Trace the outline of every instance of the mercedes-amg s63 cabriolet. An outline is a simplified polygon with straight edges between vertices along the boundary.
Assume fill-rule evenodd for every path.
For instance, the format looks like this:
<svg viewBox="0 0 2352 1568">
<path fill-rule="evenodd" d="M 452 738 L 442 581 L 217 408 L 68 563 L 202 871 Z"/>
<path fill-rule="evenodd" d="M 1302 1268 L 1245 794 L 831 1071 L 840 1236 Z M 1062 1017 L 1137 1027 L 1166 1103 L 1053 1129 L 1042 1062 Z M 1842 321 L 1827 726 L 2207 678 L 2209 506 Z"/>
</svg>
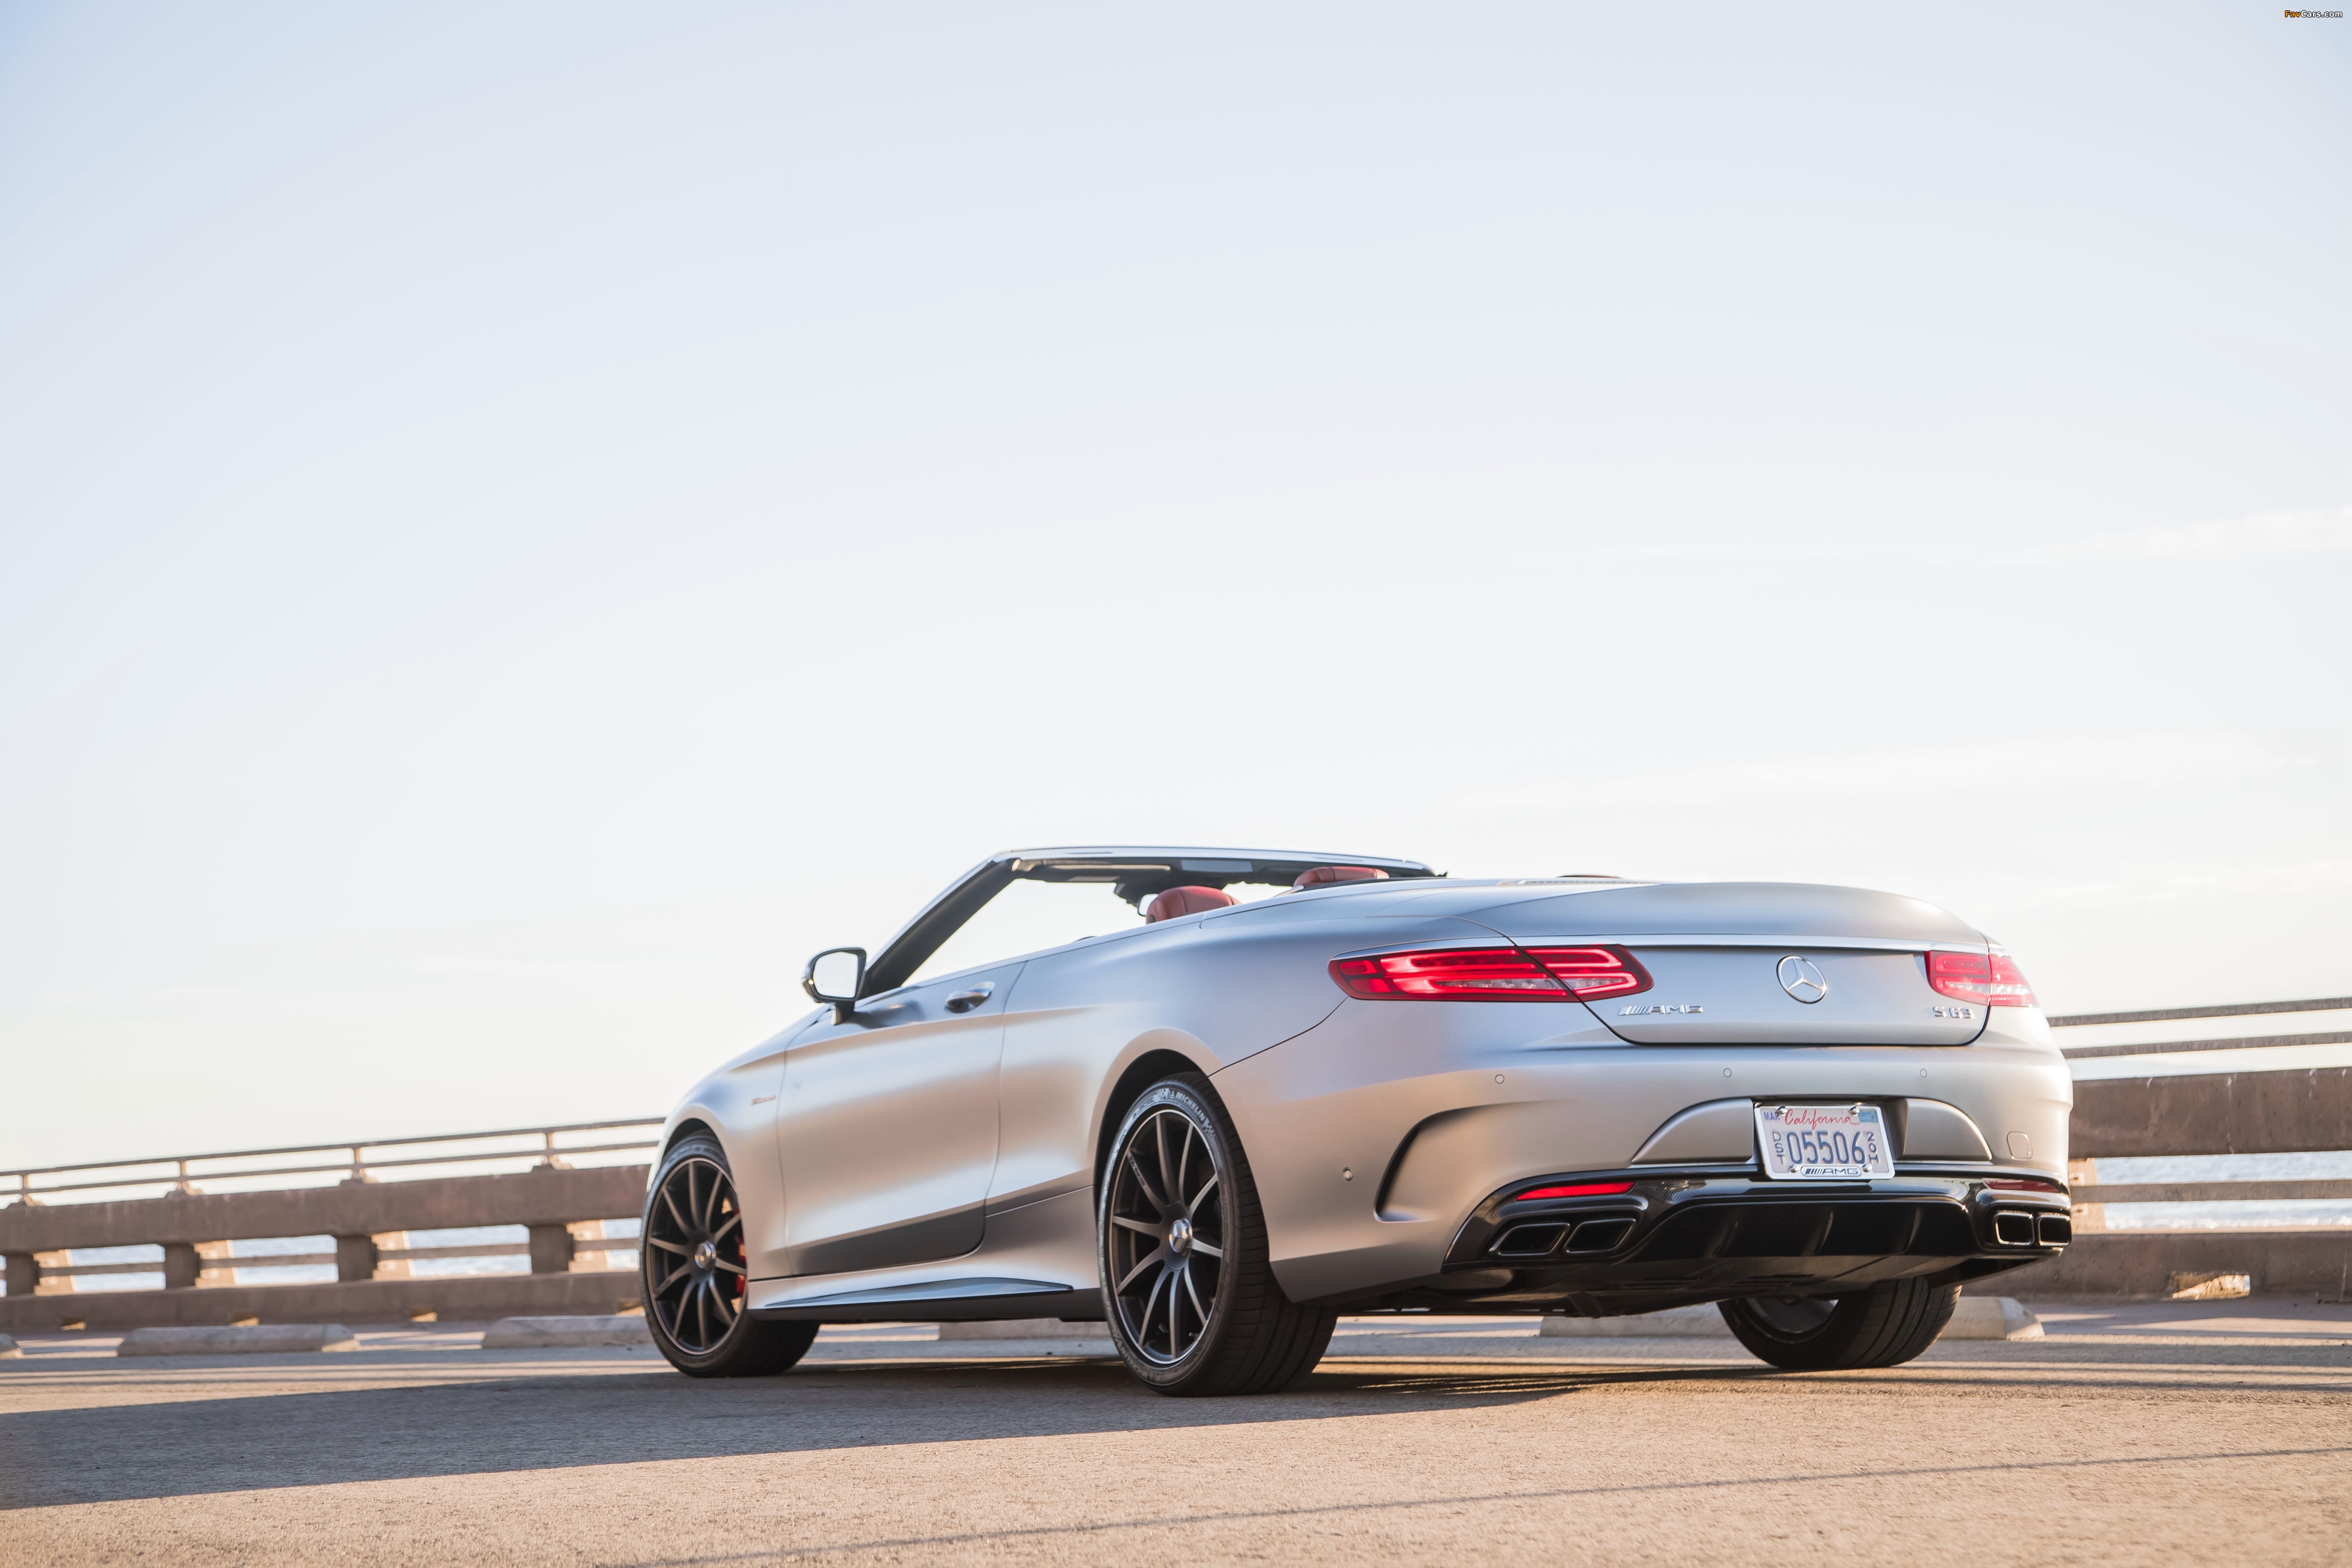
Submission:
<svg viewBox="0 0 2352 1568">
<path fill-rule="evenodd" d="M 819 1009 L 707 1076 L 671 1114 L 649 1185 L 641 1256 L 649 1327 L 670 1362 L 692 1375 L 760 1375 L 793 1365 L 828 1322 L 1099 1319 L 1138 1379 L 1171 1395 L 1275 1391 L 1311 1371 L 1341 1312 L 1628 1314 L 1713 1301 L 1754 1354 L 1784 1368 L 1884 1367 L 1918 1355 L 1945 1326 L 1962 1284 L 2048 1256 L 2071 1239 L 2064 1156 L 2071 1080 L 2025 979 L 2003 948 L 1940 907 L 1886 894 L 1811 884 L 1660 883 L 1599 875 L 1460 880 L 1403 859 L 1246 850 L 1084 847 L 995 854 L 948 888 L 877 951 L 834 948 L 811 960 L 803 984 Z"/>
</svg>

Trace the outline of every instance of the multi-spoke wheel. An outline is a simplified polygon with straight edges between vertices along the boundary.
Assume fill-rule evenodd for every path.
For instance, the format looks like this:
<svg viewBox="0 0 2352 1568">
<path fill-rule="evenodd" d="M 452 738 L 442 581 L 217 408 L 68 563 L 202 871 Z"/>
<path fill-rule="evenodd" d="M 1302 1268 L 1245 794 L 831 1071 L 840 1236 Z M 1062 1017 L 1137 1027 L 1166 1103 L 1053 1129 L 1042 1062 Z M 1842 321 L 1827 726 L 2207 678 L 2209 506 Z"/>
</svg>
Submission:
<svg viewBox="0 0 2352 1568">
<path fill-rule="evenodd" d="M 1163 1392 L 1183 1394 L 1251 1393 L 1287 1387 L 1309 1372 L 1328 1341 L 1335 1313 L 1296 1306 L 1283 1295 L 1267 1261 L 1264 1223 L 1246 1159 L 1222 1104 L 1203 1077 L 1185 1072 L 1150 1086 L 1131 1106 L 1115 1139 L 1100 1186 L 1099 1230 L 1106 1304 L 1115 1341 L 1136 1375 Z"/>
<path fill-rule="evenodd" d="M 1919 1278 L 1884 1281 L 1857 1293 L 1833 1297 L 1779 1297 L 1724 1301 L 1717 1305 L 1731 1332 L 1760 1360 L 1791 1370 L 1837 1370 L 1895 1365 L 1914 1358 L 1933 1343 L 1948 1323 L 1960 1292 L 1958 1285 L 1937 1285 Z"/>
<path fill-rule="evenodd" d="M 1223 1180 L 1207 1140 L 1195 1122 L 1173 1103 L 1154 1107 L 1129 1129 L 1110 1177 L 1108 1246 L 1111 1265 L 1111 1302 L 1129 1343 L 1155 1365 L 1171 1365 L 1196 1344 L 1208 1327 L 1225 1252 L 1224 1206 L 1215 1200 Z"/>
<path fill-rule="evenodd" d="M 642 1225 L 640 1260 L 647 1320 L 656 1343 L 671 1364 L 689 1375 L 707 1376 L 761 1375 L 782 1371 L 798 1360 L 816 1336 L 816 1324 L 761 1322 L 745 1311 L 749 1277 L 742 1214 L 721 1146 L 708 1134 L 692 1134 L 672 1145 L 650 1190 Z"/>
</svg>

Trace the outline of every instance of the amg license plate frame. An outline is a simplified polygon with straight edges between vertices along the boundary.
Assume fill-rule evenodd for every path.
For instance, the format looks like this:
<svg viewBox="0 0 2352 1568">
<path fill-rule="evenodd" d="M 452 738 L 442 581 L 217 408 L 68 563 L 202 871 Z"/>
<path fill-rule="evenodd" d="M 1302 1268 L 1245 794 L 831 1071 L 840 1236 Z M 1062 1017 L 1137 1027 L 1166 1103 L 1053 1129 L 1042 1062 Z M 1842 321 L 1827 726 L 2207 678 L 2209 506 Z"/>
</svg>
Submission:
<svg viewBox="0 0 2352 1568">
<path fill-rule="evenodd" d="M 1895 1175 L 1891 1145 L 1884 1108 L 1870 1103 L 1759 1103 L 1754 1108 L 1759 1148 L 1767 1179 L 1805 1181 L 1857 1181 L 1891 1178 Z"/>
</svg>

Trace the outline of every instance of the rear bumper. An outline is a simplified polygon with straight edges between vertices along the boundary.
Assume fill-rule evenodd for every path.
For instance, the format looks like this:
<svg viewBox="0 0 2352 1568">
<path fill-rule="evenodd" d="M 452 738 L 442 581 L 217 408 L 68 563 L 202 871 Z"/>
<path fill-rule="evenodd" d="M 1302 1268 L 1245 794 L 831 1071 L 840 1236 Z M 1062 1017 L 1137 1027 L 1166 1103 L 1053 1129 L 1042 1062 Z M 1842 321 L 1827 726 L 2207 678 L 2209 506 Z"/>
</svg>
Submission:
<svg viewBox="0 0 2352 1568">
<path fill-rule="evenodd" d="M 1448 1248 L 1440 1274 L 1322 1301 L 1356 1310 L 1411 1309 L 1442 1312 L 1558 1312 L 1604 1317 L 1743 1296 L 1836 1294 L 1892 1279 L 1926 1276 L 1951 1282 L 1983 1277 L 2058 1254 L 2071 1239 L 2070 1204 L 2063 1193 L 1996 1190 L 1986 1184 L 2003 1171 L 1906 1173 L 1878 1182 L 1800 1183 L 1644 1169 L 1572 1173 L 1512 1183 L 1477 1206 Z M 1624 1194 L 1521 1202 L 1511 1196 L 1534 1185 L 1601 1185 L 1631 1182 Z"/>
<path fill-rule="evenodd" d="M 1276 1276 L 1295 1301 L 1357 1301 L 1444 1273 L 1465 1219 L 1507 1183 L 1528 1184 L 1555 1172 L 1635 1172 L 1650 1182 L 1692 1174 L 1689 1161 L 1709 1161 L 1708 1178 L 1759 1176 L 1750 1134 L 1734 1136 L 1733 1146 L 1664 1152 L 1646 1145 L 1685 1111 L 1720 1101 L 1874 1101 L 1890 1109 L 1928 1099 L 1962 1113 L 1984 1136 L 1973 1150 L 1937 1146 L 1897 1125 L 1897 1169 L 1926 1174 L 1920 1162 L 1949 1160 L 1934 1180 L 1984 1171 L 2063 1183 L 2072 1082 L 2064 1061 L 2047 1043 L 1993 1034 L 1965 1047 L 1630 1046 L 1615 1039 L 1585 1009 L 1445 1002 L 1399 1004 L 1349 1000 L 1317 1029 L 1223 1069 L 1212 1079 L 1234 1116 L 1257 1179 Z"/>
</svg>

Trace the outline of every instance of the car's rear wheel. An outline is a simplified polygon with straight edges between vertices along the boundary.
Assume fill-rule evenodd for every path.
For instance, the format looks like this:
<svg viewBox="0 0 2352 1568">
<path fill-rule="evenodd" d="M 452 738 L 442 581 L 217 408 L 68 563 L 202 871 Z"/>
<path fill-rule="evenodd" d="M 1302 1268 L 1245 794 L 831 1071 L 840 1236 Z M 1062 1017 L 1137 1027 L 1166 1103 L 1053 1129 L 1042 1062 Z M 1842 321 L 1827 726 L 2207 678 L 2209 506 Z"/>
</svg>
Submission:
<svg viewBox="0 0 2352 1568">
<path fill-rule="evenodd" d="M 1099 1189 L 1098 1245 L 1111 1336 L 1132 1373 L 1146 1385 L 1166 1394 L 1207 1396 L 1273 1392 L 1297 1385 L 1311 1371 L 1328 1345 L 1337 1314 L 1291 1303 L 1272 1275 L 1264 1221 L 1248 1162 L 1228 1115 L 1205 1077 L 1190 1071 L 1161 1080 L 1139 1097 L 1121 1122 Z"/>
<path fill-rule="evenodd" d="M 1770 1297 L 1721 1301 L 1718 1309 L 1735 1336 L 1759 1359 L 1790 1370 L 1836 1370 L 1891 1366 L 1915 1358 L 1934 1343 L 1950 1319 L 1959 1293 L 1958 1285 L 1937 1285 L 1919 1280 L 1885 1281 L 1860 1292 L 1836 1297 Z"/>
<path fill-rule="evenodd" d="M 648 1329 L 666 1358 L 682 1373 L 701 1377 L 768 1375 L 782 1372 L 801 1359 L 815 1338 L 819 1324 L 760 1322 L 745 1310 L 749 1276 L 741 1211 L 723 1149 L 710 1134 L 692 1134 L 672 1145 L 650 1189 L 641 1228 L 640 1266 Z"/>
</svg>

